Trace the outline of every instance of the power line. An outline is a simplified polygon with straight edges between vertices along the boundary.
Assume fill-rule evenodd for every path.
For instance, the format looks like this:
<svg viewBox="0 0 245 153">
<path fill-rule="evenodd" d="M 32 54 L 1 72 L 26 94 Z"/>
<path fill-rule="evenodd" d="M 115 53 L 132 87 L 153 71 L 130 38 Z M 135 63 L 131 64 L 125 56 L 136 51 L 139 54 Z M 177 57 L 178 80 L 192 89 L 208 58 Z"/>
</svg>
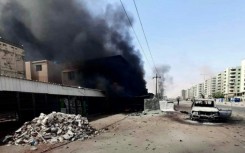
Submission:
<svg viewBox="0 0 245 153">
<path fill-rule="evenodd" d="M 136 33 L 134 29 L 131 21 L 124 6 L 122 0 L 120 0 L 121 4 L 125 14 L 126 14 L 127 18 L 131 28 L 132 28 L 133 31 L 138 43 L 139 44 L 142 51 L 149 65 L 149 67 L 151 67 L 150 64 L 151 65 L 149 61 L 143 48 Z"/>
<path fill-rule="evenodd" d="M 149 52 L 152 60 L 153 62 L 154 68 L 155 66 L 156 73 L 158 73 L 158 71 L 155 64 L 151 51 L 151 49 L 150 49 L 148 41 L 144 30 L 143 25 L 141 21 L 141 20 L 137 6 L 135 0 L 133 0 L 134 4 L 137 14 L 138 17 L 140 22 L 141 28 L 143 32 L 144 36 L 148 49 Z"/>
</svg>

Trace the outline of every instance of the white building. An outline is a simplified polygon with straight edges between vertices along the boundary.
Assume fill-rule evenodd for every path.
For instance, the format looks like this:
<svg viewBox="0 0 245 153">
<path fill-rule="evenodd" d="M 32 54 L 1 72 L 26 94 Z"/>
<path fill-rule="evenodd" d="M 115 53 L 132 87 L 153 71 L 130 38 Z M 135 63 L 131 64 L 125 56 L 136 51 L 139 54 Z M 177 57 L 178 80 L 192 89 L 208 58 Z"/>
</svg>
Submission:
<svg viewBox="0 0 245 153">
<path fill-rule="evenodd" d="M 212 77 L 212 78 L 205 80 L 204 85 L 204 92 L 205 98 L 212 98 L 213 95 L 216 91 L 216 77 Z"/>
<path fill-rule="evenodd" d="M 193 88 L 192 87 L 188 89 L 188 99 L 192 99 L 194 96 L 193 92 Z"/>
<path fill-rule="evenodd" d="M 224 73 L 222 72 L 223 73 L 219 73 L 216 77 L 216 85 L 215 92 L 219 92 L 223 93 L 224 89 L 223 90 L 224 82 Z"/>
<path fill-rule="evenodd" d="M 182 90 L 181 93 L 182 99 L 185 100 L 187 98 L 186 95 L 187 90 Z"/>
<path fill-rule="evenodd" d="M 211 90 L 209 91 L 211 91 L 210 95 L 213 96 L 213 95 L 216 91 L 216 77 L 212 77 L 211 80 Z"/>
<path fill-rule="evenodd" d="M 202 93 L 204 96 L 204 83 L 200 83 L 194 86 L 193 87 L 193 97 L 196 98 L 202 98 Z"/>
<path fill-rule="evenodd" d="M 245 99 L 245 59 L 241 61 L 241 71 L 240 86 L 240 91 L 241 97 L 244 101 Z"/>
<path fill-rule="evenodd" d="M 226 100 L 227 99 L 235 97 L 238 97 L 240 92 L 240 88 L 241 74 L 241 66 L 236 66 L 238 67 L 226 68 L 226 70 L 224 72 L 224 83 L 223 90 L 224 88 L 223 92 L 225 96 Z"/>
</svg>

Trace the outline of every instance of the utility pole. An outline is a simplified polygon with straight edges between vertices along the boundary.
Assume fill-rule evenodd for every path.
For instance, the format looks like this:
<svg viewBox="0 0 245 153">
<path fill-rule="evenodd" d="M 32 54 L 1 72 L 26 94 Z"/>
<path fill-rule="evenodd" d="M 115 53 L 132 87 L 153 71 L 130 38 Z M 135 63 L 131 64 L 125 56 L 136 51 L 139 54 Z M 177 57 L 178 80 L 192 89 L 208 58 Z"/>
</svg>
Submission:
<svg viewBox="0 0 245 153">
<path fill-rule="evenodd" d="M 157 94 L 157 79 L 160 78 L 162 78 L 156 74 L 158 73 L 155 74 L 157 75 L 152 78 L 155 79 L 156 79 L 156 88 L 155 97 L 157 98 L 158 97 Z"/>
</svg>

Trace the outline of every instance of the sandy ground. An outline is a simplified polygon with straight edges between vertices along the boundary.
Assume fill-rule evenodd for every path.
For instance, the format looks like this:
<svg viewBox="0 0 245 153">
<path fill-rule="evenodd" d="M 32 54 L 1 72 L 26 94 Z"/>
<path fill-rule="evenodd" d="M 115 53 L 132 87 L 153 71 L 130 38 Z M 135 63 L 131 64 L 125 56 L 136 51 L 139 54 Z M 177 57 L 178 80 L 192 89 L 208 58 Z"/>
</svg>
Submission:
<svg viewBox="0 0 245 153">
<path fill-rule="evenodd" d="M 91 124 L 96 128 L 109 128 L 105 132 L 91 139 L 84 141 L 77 141 L 66 144 L 46 145 L 38 146 L 38 150 L 33 152 L 66 153 L 123 153 L 127 152 L 134 153 L 150 152 L 163 153 L 213 153 L 211 152 L 220 153 L 228 153 L 232 152 L 237 153 L 245 153 L 245 125 L 243 116 L 235 115 L 231 120 L 226 123 L 203 123 L 193 122 L 188 119 L 188 115 L 178 112 L 180 111 L 186 111 L 190 110 L 188 102 L 176 108 L 178 111 L 174 113 L 169 113 L 151 114 L 139 116 L 130 116 L 119 114 L 105 117 L 92 121 Z M 31 152 L 29 146 L 21 147 L 23 146 L 13 146 L 9 147 L 5 146 L 0 146 L 0 152 Z"/>
</svg>

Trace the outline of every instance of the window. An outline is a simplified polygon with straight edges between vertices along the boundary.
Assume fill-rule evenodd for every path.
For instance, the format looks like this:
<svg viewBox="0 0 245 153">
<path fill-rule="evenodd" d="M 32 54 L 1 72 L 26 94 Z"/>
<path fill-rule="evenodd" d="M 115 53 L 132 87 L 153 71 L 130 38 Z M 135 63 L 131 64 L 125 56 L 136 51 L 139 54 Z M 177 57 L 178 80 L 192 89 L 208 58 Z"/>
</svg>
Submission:
<svg viewBox="0 0 245 153">
<path fill-rule="evenodd" d="M 74 80 L 75 78 L 75 72 L 68 72 L 68 79 L 70 80 Z"/>
<path fill-rule="evenodd" d="M 42 65 L 36 65 L 36 71 L 42 71 Z"/>
</svg>

